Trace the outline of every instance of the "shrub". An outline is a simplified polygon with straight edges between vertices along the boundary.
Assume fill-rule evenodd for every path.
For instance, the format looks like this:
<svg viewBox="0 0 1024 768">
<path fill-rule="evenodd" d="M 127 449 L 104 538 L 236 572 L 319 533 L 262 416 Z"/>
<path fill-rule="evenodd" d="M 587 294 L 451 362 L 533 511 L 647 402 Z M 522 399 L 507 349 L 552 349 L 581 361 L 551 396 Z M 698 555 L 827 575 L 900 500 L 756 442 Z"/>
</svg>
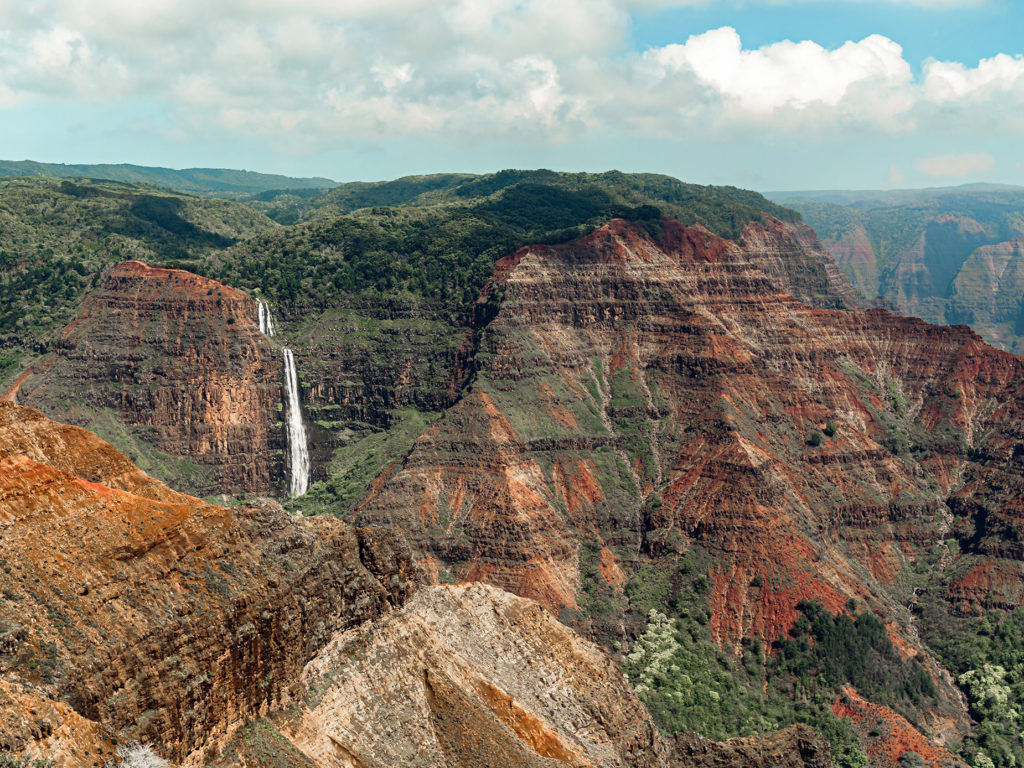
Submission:
<svg viewBox="0 0 1024 768">
<path fill-rule="evenodd" d="M 120 760 L 119 764 L 109 760 L 105 768 L 171 768 L 170 764 L 154 752 L 151 747 L 138 744 L 122 745 L 117 748 L 117 755 Z"/>
<path fill-rule="evenodd" d="M 19 756 L 9 752 L 5 751 L 0 752 L 0 768 L 53 768 L 56 764 L 56 760 L 49 758 L 34 758 L 27 756 Z"/>
</svg>

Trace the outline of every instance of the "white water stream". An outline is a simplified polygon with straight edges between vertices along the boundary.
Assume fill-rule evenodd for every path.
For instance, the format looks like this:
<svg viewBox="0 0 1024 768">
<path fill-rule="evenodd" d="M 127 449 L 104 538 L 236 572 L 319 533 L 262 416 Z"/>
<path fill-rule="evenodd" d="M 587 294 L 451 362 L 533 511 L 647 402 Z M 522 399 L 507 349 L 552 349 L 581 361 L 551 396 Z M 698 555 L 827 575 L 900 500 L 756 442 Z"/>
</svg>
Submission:
<svg viewBox="0 0 1024 768">
<path fill-rule="evenodd" d="M 288 454 L 288 468 L 289 494 L 294 497 L 303 495 L 308 489 L 310 482 L 310 459 L 308 449 L 308 440 L 302 417 L 302 411 L 298 388 L 297 373 L 292 350 L 283 347 L 285 374 L 285 417 L 286 439 Z M 268 337 L 275 337 L 276 331 L 272 315 L 268 306 L 263 300 L 257 300 L 258 310 L 259 331 Z"/>
<path fill-rule="evenodd" d="M 289 492 L 292 497 L 302 495 L 309 489 L 310 471 L 310 461 L 307 443 L 307 437 L 302 417 L 301 403 L 299 399 L 297 376 L 292 350 L 284 348 L 286 391 L 285 414 L 286 435 L 289 454 Z"/>
<path fill-rule="evenodd" d="M 258 320 L 260 332 L 269 337 L 275 336 L 275 328 L 272 316 L 268 306 L 263 300 L 257 300 L 258 308 Z"/>
</svg>

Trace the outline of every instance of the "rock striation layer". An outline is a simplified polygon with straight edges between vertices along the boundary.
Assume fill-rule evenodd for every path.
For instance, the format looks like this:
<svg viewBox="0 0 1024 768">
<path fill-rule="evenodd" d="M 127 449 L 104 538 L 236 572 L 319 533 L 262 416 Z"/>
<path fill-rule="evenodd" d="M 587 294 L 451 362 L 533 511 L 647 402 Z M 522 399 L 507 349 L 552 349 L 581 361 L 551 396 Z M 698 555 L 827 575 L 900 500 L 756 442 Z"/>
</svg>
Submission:
<svg viewBox="0 0 1024 768">
<path fill-rule="evenodd" d="M 472 385 L 462 399 L 419 438 L 410 454 L 384 471 L 352 519 L 362 523 L 398 525 L 413 538 L 427 568 L 465 580 L 482 580 L 534 599 L 595 638 L 627 641 L 628 599 L 621 587 L 637 569 L 698 547 L 709 554 L 711 624 L 716 640 L 731 648 L 753 637 L 771 643 L 790 630 L 802 599 L 821 601 L 832 612 L 846 612 L 849 599 L 883 617 L 893 637 L 930 668 L 948 708 L 967 721 L 960 698 L 921 649 L 907 609 L 906 581 L 914 567 L 935 564 L 951 613 L 1022 605 L 1024 583 L 1018 553 L 1022 517 L 1019 455 L 1024 452 L 1024 416 L 1019 388 L 1024 381 L 1024 359 L 990 348 L 966 327 L 938 327 L 878 310 L 858 312 L 818 310 L 779 290 L 750 253 L 705 231 L 666 220 L 660 241 L 621 220 L 571 244 L 525 248 L 501 260 L 480 304 L 501 303 L 476 340 Z M 946 547 L 956 539 L 959 556 Z"/>
<path fill-rule="evenodd" d="M 630 766 L 660 768 L 706 765 L 741 768 L 759 754 L 767 764 L 812 768 L 829 766 L 827 744 L 805 728 L 727 746 L 701 740 L 670 743 L 661 737 L 614 662 L 598 647 L 581 639 L 537 604 L 482 584 L 424 588 L 404 541 L 386 529 L 352 529 L 336 519 L 292 520 L 277 506 L 221 508 L 172 491 L 139 471 L 123 455 L 84 430 L 51 422 L 32 409 L 0 403 L 0 670 L 0 751 L 52 760 L 68 768 L 95 766 L 111 754 L 116 743 L 140 741 L 181 766 L 300 766 L 307 768 L 407 766 Z"/>
<path fill-rule="evenodd" d="M 257 304 L 245 293 L 182 270 L 154 268 L 132 260 L 110 270 L 100 288 L 89 295 L 75 320 L 63 331 L 55 355 L 35 367 L 13 396 L 17 402 L 39 408 L 54 418 L 88 427 L 108 437 L 150 470 L 177 486 L 204 495 L 220 492 L 272 493 L 282 485 L 281 362 L 257 327 Z"/>
<path fill-rule="evenodd" d="M 13 752 L 35 751 L 68 766 L 91 765 L 99 747 L 110 747 L 110 739 L 154 743 L 169 758 L 197 765 L 245 723 L 285 700 L 300 669 L 336 632 L 376 618 L 405 601 L 418 578 L 403 543 L 385 530 L 357 531 L 333 519 L 293 520 L 277 506 L 221 508 L 175 492 L 147 477 L 118 452 L 82 429 L 51 423 L 34 410 L 0 402 L 0 534 L 4 542 L 0 575 L 0 695 L 10 703 L 12 716 L 0 722 L 0 745 Z"/>
<path fill-rule="evenodd" d="M 811 729 L 798 727 L 766 736 L 721 744 L 690 735 L 671 741 L 660 735 L 613 661 L 598 647 L 581 639 L 535 603 L 482 584 L 423 588 L 402 608 L 378 622 L 337 635 L 306 667 L 299 684 L 305 691 L 301 706 L 269 718 L 280 737 L 276 754 L 300 753 L 314 766 L 325 768 L 412 766 L 419 768 L 538 768 L 570 765 L 606 768 L 688 768 L 692 766 L 825 768 L 832 765 L 827 745 Z M 239 760 L 247 759 L 247 745 L 238 743 Z"/>
</svg>

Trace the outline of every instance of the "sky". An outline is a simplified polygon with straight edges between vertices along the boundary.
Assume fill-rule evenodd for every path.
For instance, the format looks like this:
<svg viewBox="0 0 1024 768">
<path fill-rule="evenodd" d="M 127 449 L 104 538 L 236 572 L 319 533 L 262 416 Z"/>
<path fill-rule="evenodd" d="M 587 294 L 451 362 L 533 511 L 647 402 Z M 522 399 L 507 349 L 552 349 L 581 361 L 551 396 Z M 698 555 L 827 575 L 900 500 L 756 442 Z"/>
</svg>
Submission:
<svg viewBox="0 0 1024 768">
<path fill-rule="evenodd" d="M 1024 185 L 1024 2 L 1017 0 L 400 0 L 0 0 L 0 159 L 72 163 L 123 162 L 171 167 L 228 167 L 348 181 L 386 179 L 412 174 L 542 167 L 574 171 L 624 170 L 665 173 L 694 183 L 735 185 L 761 190 L 876 189 L 951 185 L 982 181 Z"/>
</svg>

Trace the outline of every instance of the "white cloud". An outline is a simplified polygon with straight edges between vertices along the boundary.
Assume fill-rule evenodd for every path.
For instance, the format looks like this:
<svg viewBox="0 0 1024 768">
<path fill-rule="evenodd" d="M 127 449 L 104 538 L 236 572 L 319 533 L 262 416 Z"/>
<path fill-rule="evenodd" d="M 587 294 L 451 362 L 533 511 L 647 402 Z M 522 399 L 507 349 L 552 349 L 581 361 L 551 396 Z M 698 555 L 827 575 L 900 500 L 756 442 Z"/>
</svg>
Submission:
<svg viewBox="0 0 1024 768">
<path fill-rule="evenodd" d="M 957 62 L 928 61 L 924 68 L 924 89 L 927 98 L 938 103 L 1000 95 L 1020 90 L 1024 82 L 1024 57 L 1001 54 L 994 57 L 981 60 L 976 68 L 969 68 Z"/>
<path fill-rule="evenodd" d="M 916 168 L 923 173 L 933 178 L 961 178 L 976 174 L 984 173 L 992 169 L 995 165 L 995 159 L 988 153 L 967 153 L 961 154 L 936 155 L 920 158 L 916 164 Z"/>
<path fill-rule="evenodd" d="M 905 86 L 911 79 L 910 66 L 903 60 L 901 47 L 885 37 L 874 35 L 858 43 L 849 42 L 834 51 L 829 51 L 812 42 L 781 42 L 751 51 L 743 51 L 739 34 L 734 29 L 725 27 L 692 37 L 683 45 L 675 44 L 649 51 L 646 57 L 667 72 L 686 74 L 733 103 L 740 111 L 766 115 L 783 108 L 838 107 L 854 87 L 867 83 L 884 90 Z"/>
<path fill-rule="evenodd" d="M 468 142 L 503 138 L 552 144 L 592 135 L 633 137 L 761 135 L 821 135 L 912 132 L 920 125 L 942 124 L 955 131 L 993 125 L 1016 135 L 1024 134 L 1024 109 L 1011 110 L 1021 118 L 1006 117 L 1007 105 L 1024 107 L 1024 59 L 1000 54 L 975 65 L 929 60 L 917 80 L 898 43 L 877 34 L 830 49 L 811 41 L 783 42 L 747 50 L 736 31 L 725 26 L 676 43 L 632 54 L 626 50 L 631 12 L 695 3 L 666 0 L 359 0 L 42 0 L 32 4 L 7 5 L 0 14 L 0 107 L 42 99 L 105 102 L 142 98 L 166 102 L 180 136 L 209 127 L 275 138 L 283 146 L 312 150 L 341 142 L 435 135 Z M 890 0 L 938 9 L 971 4 L 968 0 Z"/>
</svg>

